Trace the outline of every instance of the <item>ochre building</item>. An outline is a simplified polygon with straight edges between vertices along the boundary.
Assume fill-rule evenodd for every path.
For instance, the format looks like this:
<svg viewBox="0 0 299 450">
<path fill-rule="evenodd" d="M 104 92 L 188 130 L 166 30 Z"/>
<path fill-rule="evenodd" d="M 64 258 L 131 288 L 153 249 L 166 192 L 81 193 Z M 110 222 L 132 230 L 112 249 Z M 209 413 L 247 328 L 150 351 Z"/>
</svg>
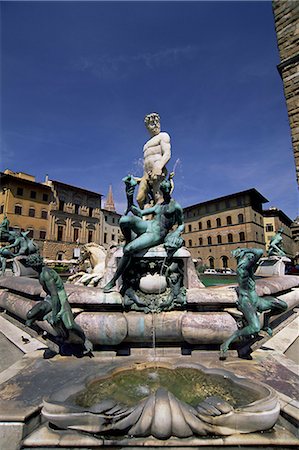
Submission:
<svg viewBox="0 0 299 450">
<path fill-rule="evenodd" d="M 191 253 L 192 258 L 211 268 L 219 269 L 226 268 L 236 269 L 236 260 L 231 256 L 231 251 L 239 247 L 252 247 L 265 249 L 264 222 L 262 204 L 269 201 L 254 189 L 244 191 L 200 203 L 184 208 L 185 224 L 184 240 L 186 246 Z"/>
</svg>

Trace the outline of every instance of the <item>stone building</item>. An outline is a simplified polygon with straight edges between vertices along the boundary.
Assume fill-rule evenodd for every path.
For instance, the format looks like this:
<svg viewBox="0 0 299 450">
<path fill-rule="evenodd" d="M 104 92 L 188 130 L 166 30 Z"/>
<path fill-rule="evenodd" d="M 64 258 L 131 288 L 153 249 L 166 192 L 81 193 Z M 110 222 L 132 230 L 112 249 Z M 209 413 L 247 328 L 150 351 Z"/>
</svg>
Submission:
<svg viewBox="0 0 299 450">
<path fill-rule="evenodd" d="M 231 251 L 238 247 L 253 247 L 265 249 L 264 223 L 262 205 L 269 200 L 264 197 L 254 188 L 194 205 L 184 208 L 185 224 L 184 238 L 186 247 L 190 250 L 193 259 L 199 261 L 211 268 L 236 268 L 236 260 L 231 256 Z"/>
<path fill-rule="evenodd" d="M 273 207 L 263 211 L 264 221 L 265 238 L 266 246 L 266 250 L 268 250 L 269 244 L 271 239 L 277 232 L 281 228 L 283 228 L 283 234 L 282 232 L 284 250 L 287 255 L 292 258 L 295 256 L 296 250 L 296 244 L 293 238 L 291 229 L 292 221 L 284 212 L 277 208 Z"/>
<path fill-rule="evenodd" d="M 79 256 L 81 245 L 90 242 L 95 242 L 108 248 L 112 240 L 117 243 L 122 242 L 119 224 L 120 215 L 115 211 L 111 186 L 105 207 L 106 209 L 101 209 L 101 194 L 58 181 L 49 180 L 47 176 L 45 182 L 36 182 L 35 177 L 21 172 L 17 173 L 7 169 L 5 172 L 0 172 L 1 189 L 0 194 L 0 221 L 2 221 L 5 213 L 10 221 L 10 227 L 19 230 L 30 230 L 30 235 L 38 244 L 42 255 L 46 258 L 52 260 L 68 260 Z"/>
<path fill-rule="evenodd" d="M 116 212 L 115 207 L 114 201 L 113 197 L 112 186 L 109 186 L 109 189 L 106 201 L 104 207 L 102 211 L 103 215 L 102 230 L 102 235 L 103 237 L 102 244 L 104 248 L 108 248 L 111 242 L 114 242 L 118 244 L 122 242 L 123 237 L 119 226 L 119 222 L 121 215 Z"/>
<path fill-rule="evenodd" d="M 284 91 L 288 113 L 291 131 L 293 148 L 295 160 L 297 179 L 299 185 L 299 37 L 299 1 L 287 0 L 272 1 L 277 39 L 280 56 L 280 63 L 278 67 L 279 72 L 283 81 Z"/>
<path fill-rule="evenodd" d="M 71 259 L 75 256 L 78 256 L 78 248 L 83 244 L 90 242 L 95 242 L 100 244 L 102 242 L 101 229 L 102 216 L 101 209 L 101 194 L 78 187 L 57 181 L 50 180 L 47 178 L 44 184 L 52 189 L 52 200 L 50 204 L 47 239 L 44 243 L 43 254 L 47 259 Z"/>
<path fill-rule="evenodd" d="M 48 238 L 48 226 L 50 214 L 50 205 L 53 198 L 51 187 L 37 182 L 34 176 L 20 172 L 14 172 L 8 169 L 0 173 L 0 184 L 1 188 L 0 195 L 0 221 L 2 221 L 5 213 L 10 221 L 10 227 L 18 231 L 30 230 L 29 236 L 37 241 L 42 248 L 42 241 Z"/>
</svg>

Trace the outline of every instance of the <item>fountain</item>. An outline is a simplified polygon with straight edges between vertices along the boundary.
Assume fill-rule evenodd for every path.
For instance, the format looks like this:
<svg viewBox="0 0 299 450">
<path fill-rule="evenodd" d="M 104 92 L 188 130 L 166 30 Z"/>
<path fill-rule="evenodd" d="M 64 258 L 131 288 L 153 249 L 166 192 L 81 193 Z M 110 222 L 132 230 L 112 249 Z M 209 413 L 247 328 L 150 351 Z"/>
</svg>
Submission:
<svg viewBox="0 0 299 450">
<path fill-rule="evenodd" d="M 79 339 L 80 351 L 76 356 L 91 355 L 93 344 L 95 358 L 61 358 L 36 362 L 14 384 L 18 386 L 25 378 L 31 387 L 36 384 L 38 393 L 21 388 L 23 403 L 36 406 L 37 416 L 43 397 L 42 419 L 23 436 L 22 448 L 49 448 L 59 444 L 63 448 L 90 448 L 100 446 L 182 446 L 230 445 L 226 437 L 254 433 L 254 444 L 263 445 L 262 431 L 271 430 L 279 418 L 280 407 L 276 390 L 260 381 L 261 377 L 245 377 L 248 367 L 242 372 L 242 364 L 235 364 L 234 351 L 227 351 L 235 340 L 240 350 L 248 340 L 240 341 L 239 336 L 249 337 L 264 328 L 271 336 L 273 316 L 280 317 L 299 303 L 298 278 L 284 276 L 254 281 L 254 269 L 262 254 L 258 249 L 239 249 L 235 253 L 238 263 L 239 290 L 234 287 L 213 289 L 204 287 L 199 280 L 189 252 L 183 245 L 182 233 L 184 226 L 182 207 L 173 199 L 174 172 L 167 174 L 166 165 L 171 155 L 169 134 L 160 131 L 160 117 L 154 113 L 146 117 L 145 122 L 151 137 L 144 147 L 144 173 L 141 178 L 130 174 L 123 179 L 127 198 L 127 208 L 120 225 L 126 241 L 124 246 L 113 246 L 107 254 L 95 244 L 85 246 L 84 257 L 93 259 L 92 266 L 98 268 L 89 277 L 81 273 L 77 284 L 67 283 L 63 286 L 51 269 L 47 269 L 39 259 L 39 266 L 34 263 L 37 256 L 25 256 L 24 268 L 35 268 L 40 281 L 21 276 L 0 278 L 0 306 L 35 329 L 36 325 L 47 332 L 50 339 L 59 344 L 59 354 L 67 355 L 60 348 Z M 232 374 L 218 357 L 224 359 L 233 356 Z M 0 402 L 8 388 L 0 386 Z M 244 446 L 250 441 L 234 439 Z M 201 355 L 197 361 L 193 353 Z M 53 279 L 57 288 L 52 289 Z M 22 401 L 16 394 L 16 402 Z"/>
</svg>

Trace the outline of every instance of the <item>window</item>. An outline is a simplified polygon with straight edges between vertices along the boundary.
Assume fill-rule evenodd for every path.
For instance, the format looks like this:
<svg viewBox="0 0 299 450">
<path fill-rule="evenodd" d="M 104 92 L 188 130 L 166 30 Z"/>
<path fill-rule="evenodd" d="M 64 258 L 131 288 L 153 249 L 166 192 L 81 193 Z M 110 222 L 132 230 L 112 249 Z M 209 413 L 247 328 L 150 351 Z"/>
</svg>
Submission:
<svg viewBox="0 0 299 450">
<path fill-rule="evenodd" d="M 202 228 L 202 222 L 198 222 L 198 229 L 201 230 Z"/>
<path fill-rule="evenodd" d="M 238 223 L 244 223 L 244 218 L 243 214 L 238 214 Z"/>
<path fill-rule="evenodd" d="M 42 200 L 46 202 L 48 201 L 48 194 L 45 194 L 45 192 L 42 196 Z"/>
<path fill-rule="evenodd" d="M 258 243 L 258 232 L 256 232 L 256 240 Z"/>
<path fill-rule="evenodd" d="M 221 235 L 218 235 L 217 238 L 217 243 L 220 244 L 222 243 L 222 239 Z"/>
<path fill-rule="evenodd" d="M 64 207 L 65 203 L 63 200 L 59 200 L 59 209 L 60 211 L 64 211 Z"/>
<path fill-rule="evenodd" d="M 60 226 L 58 226 L 57 235 L 57 241 L 62 241 L 63 239 L 63 226 L 58 225 Z"/>
<path fill-rule="evenodd" d="M 115 234 L 114 235 L 113 233 L 111 238 L 113 242 L 115 239 Z"/>
<path fill-rule="evenodd" d="M 19 196 L 23 196 L 24 191 L 23 188 L 19 187 L 17 189 L 17 195 Z"/>
<path fill-rule="evenodd" d="M 29 217 L 35 217 L 35 209 L 33 208 L 29 208 Z"/>
<path fill-rule="evenodd" d="M 42 210 L 41 213 L 41 218 L 43 219 L 47 219 L 48 217 L 48 212 L 46 210 Z"/>
<path fill-rule="evenodd" d="M 4 205 L 1 205 L 0 208 L 0 214 L 3 214 L 4 210 Z"/>
<path fill-rule="evenodd" d="M 93 217 L 93 208 L 91 207 L 89 207 L 89 217 Z"/>
<path fill-rule="evenodd" d="M 216 222 L 217 227 L 221 227 L 221 220 L 222 219 L 218 218 L 217 217 Z"/>
<path fill-rule="evenodd" d="M 209 219 L 207 222 L 207 228 L 211 228 L 211 222 Z"/>
<path fill-rule="evenodd" d="M 274 231 L 273 224 L 266 224 L 266 231 L 269 232 L 273 232 Z"/>
<path fill-rule="evenodd" d="M 74 228 L 73 237 L 73 241 L 76 242 L 78 240 L 79 236 L 79 230 L 78 228 Z"/>
<path fill-rule="evenodd" d="M 36 199 L 36 193 L 37 195 L 36 191 L 30 191 L 30 198 L 32 199 Z"/>
<path fill-rule="evenodd" d="M 105 217 L 105 222 L 109 221 L 108 220 L 108 219 L 107 215 L 103 216 Z"/>
<path fill-rule="evenodd" d="M 105 231 L 104 236 L 104 243 L 107 243 L 107 234 Z"/>
<path fill-rule="evenodd" d="M 88 243 L 92 242 L 93 240 L 93 232 L 94 231 L 90 230 L 88 232 Z"/>
<path fill-rule="evenodd" d="M 192 247 L 192 241 L 190 238 L 188 241 L 188 246 L 191 247 Z"/>
<path fill-rule="evenodd" d="M 238 197 L 237 200 L 237 205 L 239 206 L 243 206 L 243 198 L 242 197 Z"/>
<path fill-rule="evenodd" d="M 15 205 L 15 214 L 18 215 L 22 215 L 22 206 L 18 205 Z"/>
<path fill-rule="evenodd" d="M 228 242 L 231 243 L 233 242 L 233 236 L 230 232 L 228 235 Z"/>
<path fill-rule="evenodd" d="M 244 232 L 240 232 L 239 235 L 239 240 L 241 241 L 245 241 L 245 233 Z"/>
<path fill-rule="evenodd" d="M 113 216 L 112 218 L 112 222 L 114 225 L 115 221 L 115 218 Z"/>
<path fill-rule="evenodd" d="M 203 244 L 203 239 L 201 238 L 199 238 L 199 245 L 202 246 Z"/>
<path fill-rule="evenodd" d="M 46 240 L 46 231 L 41 230 L 39 234 L 39 238 L 44 240 L 45 238 Z"/>
<path fill-rule="evenodd" d="M 226 221 L 227 221 L 227 225 L 231 225 L 232 224 L 232 220 L 231 216 L 227 216 Z"/>
<path fill-rule="evenodd" d="M 215 210 L 218 211 L 219 211 L 220 207 L 219 203 L 216 203 L 215 206 Z"/>
<path fill-rule="evenodd" d="M 208 245 L 211 245 L 212 244 L 212 240 L 211 236 L 208 236 L 207 241 L 208 241 Z"/>
<path fill-rule="evenodd" d="M 209 265 L 211 269 L 214 269 L 214 259 L 215 258 L 211 257 L 209 259 Z"/>
<path fill-rule="evenodd" d="M 192 231 L 192 227 L 189 223 L 188 227 L 188 231 L 191 232 Z"/>
<path fill-rule="evenodd" d="M 227 256 L 223 256 L 221 257 L 222 261 L 223 268 L 228 268 L 228 258 Z"/>
<path fill-rule="evenodd" d="M 80 205 L 76 204 L 75 205 L 75 214 L 79 214 L 79 211 Z"/>
<path fill-rule="evenodd" d="M 62 252 L 58 252 L 60 253 L 57 253 L 57 260 L 62 261 L 63 257 L 63 253 Z"/>
<path fill-rule="evenodd" d="M 30 230 L 28 227 L 29 234 L 28 232 L 28 236 L 27 234 L 28 238 L 32 239 L 34 236 L 34 231 L 31 227 Z"/>
<path fill-rule="evenodd" d="M 226 208 L 230 208 L 230 201 L 228 200 L 226 200 L 225 203 Z"/>
</svg>

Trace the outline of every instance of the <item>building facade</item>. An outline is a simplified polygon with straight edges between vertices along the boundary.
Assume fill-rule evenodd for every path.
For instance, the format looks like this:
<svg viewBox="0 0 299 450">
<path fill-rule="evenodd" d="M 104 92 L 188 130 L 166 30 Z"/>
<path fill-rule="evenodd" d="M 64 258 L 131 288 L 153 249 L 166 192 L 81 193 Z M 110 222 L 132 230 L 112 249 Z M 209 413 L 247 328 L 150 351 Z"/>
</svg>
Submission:
<svg viewBox="0 0 299 450">
<path fill-rule="evenodd" d="M 8 169 L 4 172 L 0 172 L 0 184 L 1 188 L 0 195 L 0 220 L 1 222 L 6 214 L 10 222 L 10 227 L 17 231 L 29 230 L 29 237 L 34 238 L 42 250 L 43 242 L 48 236 L 48 224 L 50 213 L 50 204 L 53 196 L 51 188 L 35 181 L 35 177 L 21 172 L 14 172 Z"/>
<path fill-rule="evenodd" d="M 275 21 L 275 25 L 279 52 L 280 56 L 280 63 L 278 67 L 279 72 L 283 81 L 284 91 L 288 113 L 289 121 L 291 130 L 292 140 L 296 169 L 297 181 L 299 186 L 299 47 L 298 43 L 299 23 L 299 2 L 295 0 L 277 0 L 272 2 Z"/>
<path fill-rule="evenodd" d="M 80 246 L 89 242 L 95 242 L 108 248 L 112 241 L 118 243 L 122 241 L 119 225 L 120 216 L 115 210 L 113 200 L 111 205 L 112 189 L 109 197 L 110 203 L 107 210 L 101 210 L 102 195 L 98 193 L 57 181 L 47 179 L 43 182 L 36 182 L 35 177 L 21 172 L 17 173 L 8 169 L 0 174 L 1 189 L 0 194 L 0 221 L 2 221 L 5 213 L 10 221 L 10 227 L 18 231 L 30 230 L 30 235 L 38 244 L 42 255 L 49 260 L 69 260 L 80 255 Z"/>
<path fill-rule="evenodd" d="M 254 189 L 244 191 L 200 203 L 184 208 L 185 225 L 184 238 L 186 246 L 191 254 L 192 258 L 211 268 L 236 268 L 236 260 L 231 256 L 231 251 L 239 247 L 253 247 L 265 249 L 264 222 L 262 204 L 269 201 Z"/>
<path fill-rule="evenodd" d="M 49 259 L 71 259 L 79 254 L 77 250 L 83 244 L 90 242 L 95 242 L 100 244 L 102 242 L 101 227 L 102 220 L 101 205 L 101 194 L 60 182 L 46 179 L 45 184 L 50 187 L 53 194 L 49 209 L 49 217 L 47 239 L 44 243 L 43 256 Z"/>
<path fill-rule="evenodd" d="M 275 235 L 280 228 L 283 228 L 282 239 L 283 237 L 283 247 L 285 252 L 288 257 L 293 258 L 296 253 L 296 243 L 293 238 L 291 229 L 292 221 L 284 212 L 276 208 L 273 207 L 263 211 L 264 221 L 265 238 L 266 246 L 266 250 L 268 250 L 271 238 Z"/>
</svg>

